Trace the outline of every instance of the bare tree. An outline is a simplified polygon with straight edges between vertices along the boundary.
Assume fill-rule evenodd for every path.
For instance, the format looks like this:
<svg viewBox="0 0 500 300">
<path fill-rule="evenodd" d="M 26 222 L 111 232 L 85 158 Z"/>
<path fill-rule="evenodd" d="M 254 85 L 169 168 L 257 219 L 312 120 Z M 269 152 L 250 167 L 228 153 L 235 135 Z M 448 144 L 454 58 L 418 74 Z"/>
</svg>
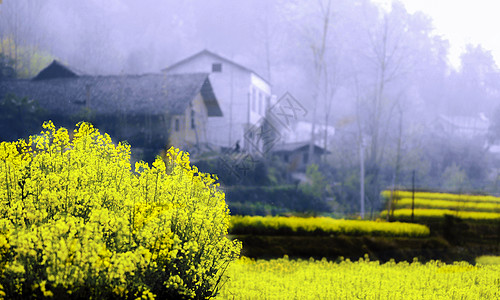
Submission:
<svg viewBox="0 0 500 300">
<path fill-rule="evenodd" d="M 380 204 L 380 176 L 381 168 L 390 147 L 389 139 L 392 133 L 396 132 L 396 158 L 395 169 L 393 173 L 393 184 L 397 184 L 402 160 L 401 147 L 404 142 L 403 122 L 407 106 L 400 103 L 405 93 L 411 85 L 409 80 L 411 72 L 418 72 L 418 68 L 415 67 L 419 53 L 418 41 L 413 41 L 412 32 L 419 30 L 418 25 L 412 23 L 411 15 L 407 13 L 403 6 L 395 4 L 390 12 L 382 12 L 381 17 L 373 20 L 368 19 L 365 31 L 367 35 L 364 51 L 358 53 L 358 58 L 355 64 L 362 64 L 357 67 L 357 79 L 356 88 L 358 96 L 358 108 L 359 130 L 365 135 L 369 137 L 369 143 L 366 154 L 367 191 L 372 205 L 372 210 Z M 393 130 L 394 126 L 399 130 Z"/>
<path fill-rule="evenodd" d="M 316 132 L 318 117 L 318 104 L 335 94 L 335 91 L 330 90 L 330 78 L 336 77 L 335 70 L 326 69 L 333 52 L 329 53 L 332 40 L 332 31 L 335 25 L 333 21 L 334 7 L 338 2 L 331 0 L 317 0 L 313 3 L 306 3 L 299 1 L 289 1 L 283 2 L 283 10 L 290 12 L 287 16 L 288 31 L 294 31 L 295 36 L 291 43 L 296 45 L 293 51 L 295 54 L 295 61 L 291 61 L 291 65 L 300 62 L 301 74 L 308 83 L 302 87 L 307 93 L 303 92 L 302 96 L 308 98 L 311 110 L 310 118 L 312 123 L 309 140 L 308 163 L 313 162 L 314 146 L 317 137 Z M 331 112 L 331 102 L 326 104 Z"/>
<path fill-rule="evenodd" d="M 342 58 L 342 50 L 343 46 L 338 39 L 334 39 L 334 45 L 329 49 L 328 54 L 329 54 L 323 70 L 324 74 L 323 79 L 324 119 L 323 145 L 324 149 L 328 149 L 329 127 L 332 109 L 338 89 L 341 87 L 342 82 L 346 79 L 347 75 L 345 72 L 342 72 L 341 62 Z M 326 156 L 324 156 L 325 160 Z"/>
<path fill-rule="evenodd" d="M 308 154 L 309 164 L 313 161 L 315 138 L 316 121 L 318 97 L 320 93 L 322 76 L 324 76 L 325 62 L 325 51 L 327 47 L 329 29 L 331 24 L 332 12 L 331 6 L 332 2 L 331 0 L 325 1 L 318 0 L 318 4 L 320 11 L 320 22 L 321 24 L 319 41 L 314 36 L 310 41 L 310 47 L 312 52 L 314 65 L 314 86 L 312 94 L 313 110 L 311 135 Z"/>
</svg>

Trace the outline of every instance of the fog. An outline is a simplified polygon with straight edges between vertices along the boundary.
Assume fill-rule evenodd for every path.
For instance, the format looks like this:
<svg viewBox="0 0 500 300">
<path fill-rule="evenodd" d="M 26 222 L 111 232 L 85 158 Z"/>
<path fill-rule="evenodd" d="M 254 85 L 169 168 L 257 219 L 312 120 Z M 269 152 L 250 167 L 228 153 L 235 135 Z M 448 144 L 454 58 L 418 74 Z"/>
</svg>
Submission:
<svg viewBox="0 0 500 300">
<path fill-rule="evenodd" d="M 474 191 L 498 193 L 498 154 L 495 150 L 499 138 L 500 120 L 499 106 L 500 72 L 490 52 L 479 45 L 468 45 L 461 57 L 461 66 L 455 70 L 448 62 L 449 41 L 434 34 L 432 20 L 422 13 L 408 13 L 402 4 L 395 2 L 390 10 L 384 10 L 367 0 L 350 0 L 288 1 L 282 0 L 224 1 L 89 0 L 84 1 L 46 0 L 4 0 L 0 7 L 0 53 L 16 59 L 15 67 L 19 77 L 31 78 L 54 58 L 82 72 L 93 75 L 158 73 L 164 68 L 205 48 L 252 69 L 272 83 L 272 93 L 278 97 L 288 91 L 309 111 L 304 120 L 336 128 L 334 136 L 317 142 L 326 145 L 331 153 L 323 162 L 325 174 L 337 189 L 333 192 L 337 199 L 353 199 L 359 196 L 359 150 L 364 151 L 368 205 L 372 208 L 380 206 L 378 195 L 381 189 L 397 185 L 409 187 L 412 172 L 416 170 L 419 188 L 461 192 Z M 356 209 L 357 202 L 347 209 Z"/>
</svg>

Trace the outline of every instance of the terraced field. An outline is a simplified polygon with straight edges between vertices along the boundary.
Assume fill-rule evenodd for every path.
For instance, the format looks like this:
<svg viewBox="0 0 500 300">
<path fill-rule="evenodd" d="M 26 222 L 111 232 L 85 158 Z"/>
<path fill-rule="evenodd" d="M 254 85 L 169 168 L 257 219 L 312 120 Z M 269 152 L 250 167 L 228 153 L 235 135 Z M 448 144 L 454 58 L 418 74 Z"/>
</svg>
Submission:
<svg viewBox="0 0 500 300">
<path fill-rule="evenodd" d="M 436 193 L 422 192 L 415 192 L 414 199 L 411 191 L 394 191 L 392 194 L 393 203 L 392 201 L 393 212 L 389 212 L 395 220 L 408 220 L 412 214 L 412 205 L 414 205 L 413 213 L 416 220 L 423 219 L 442 219 L 445 215 L 449 215 L 472 221 L 483 221 L 500 220 L 500 197 L 496 197 L 487 195 L 476 195 Z M 391 198 L 391 191 L 383 191 L 382 195 L 388 202 Z M 387 211 L 383 211 L 380 216 L 387 217 Z"/>
<path fill-rule="evenodd" d="M 359 236 L 367 235 L 372 236 L 399 237 L 428 237 L 430 232 L 428 227 L 424 225 L 398 222 L 373 221 L 365 220 L 352 220 L 336 219 L 325 217 L 310 218 L 292 217 L 273 217 L 269 216 L 265 217 L 257 216 L 232 216 L 230 226 L 230 232 L 235 234 L 286 235 L 300 235 L 313 236 L 336 235 Z"/>
</svg>

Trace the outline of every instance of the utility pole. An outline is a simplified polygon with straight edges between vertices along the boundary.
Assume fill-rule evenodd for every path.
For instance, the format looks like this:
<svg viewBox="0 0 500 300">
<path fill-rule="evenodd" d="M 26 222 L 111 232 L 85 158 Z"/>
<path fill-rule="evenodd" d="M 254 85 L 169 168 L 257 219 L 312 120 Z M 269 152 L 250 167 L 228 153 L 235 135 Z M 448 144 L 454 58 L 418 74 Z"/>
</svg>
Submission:
<svg viewBox="0 0 500 300">
<path fill-rule="evenodd" d="M 314 80 L 315 87 L 314 88 L 312 97 L 313 105 L 313 114 L 311 134 L 308 153 L 308 158 L 307 165 L 310 165 L 313 161 L 314 150 L 315 142 L 315 138 L 316 118 L 317 106 L 318 98 L 320 93 L 320 89 L 322 74 L 326 64 L 324 58 L 327 47 L 328 35 L 328 30 L 330 25 L 331 11 L 331 0 L 328 0 L 325 8 L 320 0 L 319 2 L 321 7 L 322 26 L 322 30 L 321 41 L 319 41 L 319 45 L 313 42 L 310 46 L 313 52 L 314 69 L 315 73 Z"/>
<path fill-rule="evenodd" d="M 414 211 L 415 193 L 415 170 L 413 170 L 412 175 L 412 209 L 411 218 L 411 222 L 414 222 Z"/>
<path fill-rule="evenodd" d="M 244 130 L 248 131 L 250 128 L 250 112 L 251 104 L 250 106 L 251 96 L 251 88 L 249 88 L 249 90 L 247 94 L 247 120 L 246 129 Z M 245 139 L 245 151 L 246 149 L 247 153 L 251 153 L 250 143 L 249 143 L 247 139 Z M 245 131 L 244 135 L 244 137 L 246 133 Z"/>
<path fill-rule="evenodd" d="M 359 152 L 360 150 L 360 213 L 361 219 L 364 219 L 365 210 L 364 201 L 365 203 L 364 198 L 365 194 L 364 187 L 365 186 L 364 181 L 365 172 L 364 167 L 364 139 L 365 138 L 361 137 L 360 142 L 360 147 Z"/>
<path fill-rule="evenodd" d="M 234 86 L 233 75 L 233 71 L 231 67 L 229 71 L 230 73 L 230 87 L 229 116 L 229 129 L 228 144 L 231 148 L 232 146 L 232 139 L 233 121 L 233 96 L 234 98 L 233 90 Z"/>
</svg>

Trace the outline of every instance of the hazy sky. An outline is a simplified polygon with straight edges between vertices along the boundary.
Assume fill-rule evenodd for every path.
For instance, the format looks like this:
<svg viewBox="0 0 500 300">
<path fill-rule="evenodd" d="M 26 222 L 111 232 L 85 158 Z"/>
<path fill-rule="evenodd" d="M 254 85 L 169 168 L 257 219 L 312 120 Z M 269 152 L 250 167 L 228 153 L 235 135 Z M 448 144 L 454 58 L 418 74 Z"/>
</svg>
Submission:
<svg viewBox="0 0 500 300">
<path fill-rule="evenodd" d="M 421 11 L 428 15 L 432 18 L 436 33 L 443 36 L 450 41 L 450 61 L 452 65 L 456 67 L 459 63 L 459 59 L 460 53 L 464 50 L 467 43 L 480 44 L 486 49 L 491 51 L 498 65 L 500 65 L 500 18 L 498 14 L 500 7 L 500 1 L 496 0 L 399 0 L 406 5 L 408 12 Z M 389 5 L 393 0 L 373 0 L 374 2 Z"/>
</svg>

